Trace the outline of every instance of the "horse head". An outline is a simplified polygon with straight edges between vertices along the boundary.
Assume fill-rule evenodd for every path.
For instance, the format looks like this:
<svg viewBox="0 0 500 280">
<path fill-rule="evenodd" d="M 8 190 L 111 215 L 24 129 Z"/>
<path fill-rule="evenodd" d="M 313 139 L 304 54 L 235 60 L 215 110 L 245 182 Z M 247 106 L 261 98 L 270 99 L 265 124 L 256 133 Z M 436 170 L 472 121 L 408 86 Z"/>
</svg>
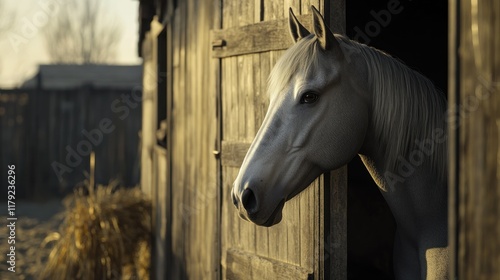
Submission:
<svg viewBox="0 0 500 280">
<path fill-rule="evenodd" d="M 312 7 L 313 15 L 313 32 L 311 33 L 300 23 L 290 9 L 289 29 L 295 44 L 285 52 L 273 68 L 269 80 L 270 104 L 264 120 L 244 160 L 232 190 L 232 199 L 239 212 L 241 217 L 263 226 L 271 226 L 281 221 L 284 203 L 302 191 L 323 172 L 337 168 L 349 162 L 358 152 L 362 146 L 368 125 L 369 104 L 359 84 L 359 74 L 348 60 L 342 48 L 340 40 L 335 37 L 316 8 Z"/>
</svg>

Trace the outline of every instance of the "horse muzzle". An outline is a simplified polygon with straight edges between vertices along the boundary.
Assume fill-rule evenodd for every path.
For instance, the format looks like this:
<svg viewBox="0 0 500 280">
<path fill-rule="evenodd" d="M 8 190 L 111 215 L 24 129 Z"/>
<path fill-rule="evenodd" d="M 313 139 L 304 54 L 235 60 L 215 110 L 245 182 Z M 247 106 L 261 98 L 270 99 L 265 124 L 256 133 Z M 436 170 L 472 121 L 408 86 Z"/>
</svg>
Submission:
<svg viewBox="0 0 500 280">
<path fill-rule="evenodd" d="M 282 218 L 282 210 L 284 206 L 285 199 L 281 200 L 271 213 L 270 215 L 265 215 L 266 213 L 260 209 L 260 201 L 258 197 L 252 189 L 247 186 L 243 191 L 239 197 L 235 193 L 235 188 L 232 189 L 231 195 L 233 203 L 238 210 L 241 218 L 254 223 L 261 226 L 269 227 L 276 224 L 280 222 Z"/>
</svg>

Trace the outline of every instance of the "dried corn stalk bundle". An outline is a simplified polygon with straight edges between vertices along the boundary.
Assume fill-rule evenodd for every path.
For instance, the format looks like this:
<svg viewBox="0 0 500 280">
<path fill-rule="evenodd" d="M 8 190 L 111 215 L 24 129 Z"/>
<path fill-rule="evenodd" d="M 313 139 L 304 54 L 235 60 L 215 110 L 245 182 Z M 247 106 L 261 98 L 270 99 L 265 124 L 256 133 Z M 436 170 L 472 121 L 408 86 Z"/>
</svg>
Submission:
<svg viewBox="0 0 500 280">
<path fill-rule="evenodd" d="M 138 188 L 130 189 L 119 189 L 112 184 L 108 186 L 99 186 L 95 189 L 87 187 L 79 188 L 70 200 L 66 202 L 67 213 L 59 232 L 53 233 L 46 238 L 44 243 L 53 245 L 47 264 L 41 276 L 42 279 L 145 279 L 149 278 L 151 219 L 151 203 Z"/>
</svg>

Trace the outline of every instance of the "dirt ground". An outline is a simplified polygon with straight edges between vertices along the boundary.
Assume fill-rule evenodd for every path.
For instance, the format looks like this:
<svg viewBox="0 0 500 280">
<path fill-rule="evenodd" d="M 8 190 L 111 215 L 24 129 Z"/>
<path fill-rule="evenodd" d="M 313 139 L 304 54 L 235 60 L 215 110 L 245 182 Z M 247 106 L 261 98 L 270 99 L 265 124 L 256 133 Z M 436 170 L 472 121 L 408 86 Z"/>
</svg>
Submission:
<svg viewBox="0 0 500 280">
<path fill-rule="evenodd" d="M 41 245 L 46 236 L 57 230 L 64 217 L 62 213 L 64 208 L 61 201 L 53 199 L 46 202 L 16 201 L 16 216 L 17 218 L 15 230 L 15 251 L 16 263 L 15 272 L 8 271 L 9 264 L 7 264 L 10 244 L 8 244 L 8 238 L 9 230 L 6 225 L 11 221 L 7 221 L 7 201 L 0 201 L 0 279 L 36 279 L 46 260 L 50 251 L 50 246 L 43 248 Z"/>
</svg>

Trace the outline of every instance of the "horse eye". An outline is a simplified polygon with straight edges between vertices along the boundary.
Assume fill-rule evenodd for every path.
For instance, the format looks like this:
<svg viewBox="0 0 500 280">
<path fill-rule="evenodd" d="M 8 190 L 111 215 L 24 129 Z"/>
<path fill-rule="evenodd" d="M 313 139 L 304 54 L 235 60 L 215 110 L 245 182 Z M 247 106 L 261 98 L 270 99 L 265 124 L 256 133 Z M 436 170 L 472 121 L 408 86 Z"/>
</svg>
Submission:
<svg viewBox="0 0 500 280">
<path fill-rule="evenodd" d="M 318 94 L 317 94 L 313 92 L 306 92 L 301 96 L 300 103 L 303 104 L 311 104 L 317 101 L 319 97 Z"/>
</svg>

